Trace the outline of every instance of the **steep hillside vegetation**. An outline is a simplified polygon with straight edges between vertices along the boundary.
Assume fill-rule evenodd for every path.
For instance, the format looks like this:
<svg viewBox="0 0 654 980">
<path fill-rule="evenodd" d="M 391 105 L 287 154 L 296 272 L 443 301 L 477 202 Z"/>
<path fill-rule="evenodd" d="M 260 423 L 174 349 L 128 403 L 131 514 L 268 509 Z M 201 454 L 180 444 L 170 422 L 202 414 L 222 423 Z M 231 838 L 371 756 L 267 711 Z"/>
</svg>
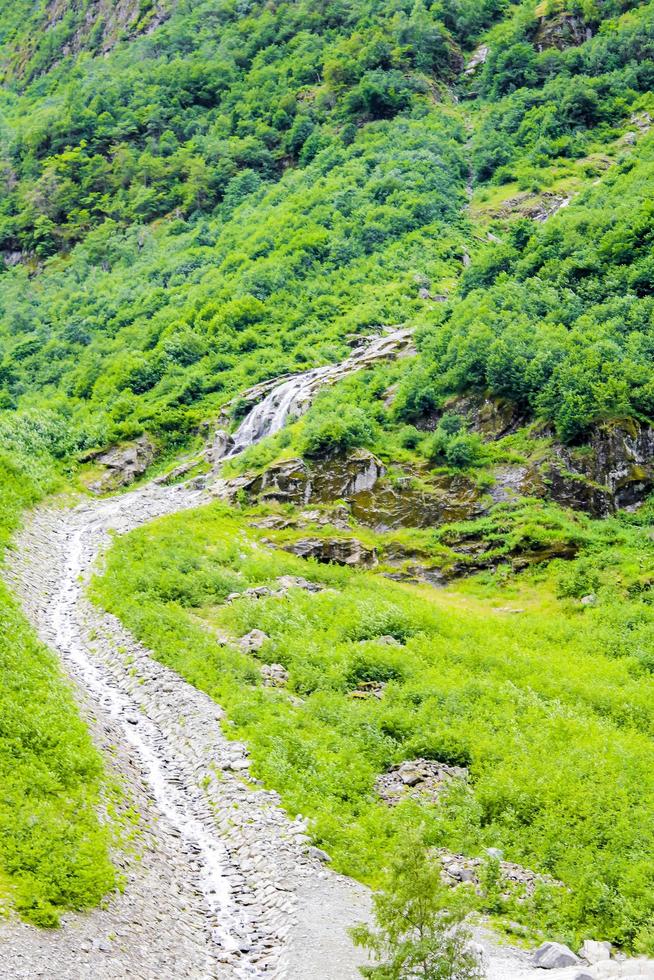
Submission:
<svg viewBox="0 0 654 980">
<path fill-rule="evenodd" d="M 64 478 L 92 480 L 105 449 L 146 434 L 162 471 L 182 449 L 200 472 L 208 422 L 231 428 L 248 407 L 240 397 L 252 384 L 344 358 L 350 346 L 399 323 L 415 328 L 417 355 L 349 377 L 317 398 L 306 416 L 225 466 L 233 508 L 176 518 L 118 544 L 96 593 L 169 663 L 222 702 L 253 749 L 262 777 L 280 788 L 289 807 L 309 813 L 343 869 L 373 882 L 402 818 L 426 825 L 432 842 L 471 855 L 498 843 L 511 859 L 563 881 L 506 904 L 489 878 L 485 909 L 578 939 L 588 934 L 651 952 L 650 634 L 651 510 L 593 520 L 643 503 L 654 484 L 653 292 L 654 4 L 614 0 L 340 2 L 56 2 L 0 4 L 0 56 L 5 82 L 0 98 L 0 424 L 11 489 L 3 490 L 8 532 L 21 508 Z M 390 811 L 370 794 L 384 769 L 416 756 L 469 767 L 471 783 L 443 809 L 413 799 Z M 299 571 L 337 593 L 292 596 L 281 619 L 273 601 L 222 605 L 229 592 Z M 238 637 L 255 627 L 268 633 L 262 659 L 285 670 L 289 692 L 263 689 L 257 658 L 238 648 Z M 94 901 L 111 879 L 96 837 L 94 888 L 46 893 L 47 909 Z M 329 559 L 345 546 L 378 567 L 376 578 L 306 562 L 280 548 Z M 87 745 L 88 766 L 75 770 L 76 790 L 90 805 L 97 798 L 98 764 Z M 22 833 L 13 828 L 2 872 L 19 887 L 29 861 L 10 850 Z M 449 582 L 475 571 L 483 576 L 433 595 L 424 582 Z M 343 475 L 371 470 L 376 479 L 356 494 Z M 252 544 L 244 558 L 224 544 L 237 528 Z M 515 618 L 493 612 L 503 596 L 529 608 Z M 6 738 L 30 719 L 31 706 L 24 703 Z M 6 661 L 7 688 L 16 686 L 16 664 Z M 257 550 L 263 525 L 274 548 Z M 79 834 L 91 811 L 80 808 Z M 221 648 L 210 636 L 228 630 Z"/>
</svg>

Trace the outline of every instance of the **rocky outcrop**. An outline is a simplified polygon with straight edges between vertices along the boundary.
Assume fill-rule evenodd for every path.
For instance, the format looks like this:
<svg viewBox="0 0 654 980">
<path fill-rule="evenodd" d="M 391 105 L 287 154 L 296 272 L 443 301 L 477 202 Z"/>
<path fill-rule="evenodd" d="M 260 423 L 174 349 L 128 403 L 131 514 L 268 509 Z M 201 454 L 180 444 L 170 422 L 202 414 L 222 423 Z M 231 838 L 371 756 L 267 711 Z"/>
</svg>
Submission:
<svg viewBox="0 0 654 980">
<path fill-rule="evenodd" d="M 553 16 L 545 16 L 541 17 L 533 39 L 534 46 L 540 51 L 550 48 L 556 48 L 560 50 L 581 45 L 592 37 L 592 31 L 579 16 L 565 11 Z"/>
<path fill-rule="evenodd" d="M 115 447 L 95 457 L 95 463 L 105 468 L 105 473 L 88 486 L 92 493 L 97 494 L 113 491 L 132 484 L 136 479 L 144 474 L 155 458 L 155 447 L 145 434 L 134 442 L 127 445 Z"/>
<path fill-rule="evenodd" d="M 390 806 L 394 806 L 406 798 L 414 798 L 435 803 L 446 788 L 455 780 L 467 781 L 468 771 L 465 767 L 452 766 L 433 760 L 419 758 L 412 760 L 408 760 L 392 768 L 377 779 L 375 783 L 375 791 L 382 800 Z"/>
<path fill-rule="evenodd" d="M 621 508 L 632 508 L 640 505 L 654 487 L 654 429 L 633 420 L 620 420 L 595 426 L 587 445 L 578 449 L 560 446 L 554 446 L 554 456 L 529 475 L 536 489 L 540 477 L 540 494 L 560 504 L 601 517 L 606 516 Z"/>
<path fill-rule="evenodd" d="M 342 498 L 346 499 L 358 493 L 371 489 L 385 472 L 383 464 L 372 454 L 363 449 L 344 456 L 333 456 L 310 464 L 299 458 L 286 459 L 274 464 L 256 476 L 237 478 L 229 482 L 228 492 L 233 498 L 245 493 L 249 499 L 271 500 L 298 505 L 335 501 Z"/>
<path fill-rule="evenodd" d="M 341 565 L 365 568 L 373 568 L 377 563 L 377 555 L 375 549 L 366 548 L 357 538 L 305 538 L 281 545 L 284 550 L 304 558 L 313 558 L 324 564 L 332 563 Z"/>
<path fill-rule="evenodd" d="M 418 474 L 407 473 L 402 479 L 380 479 L 371 489 L 358 492 L 349 499 L 352 515 L 358 522 L 381 532 L 400 527 L 411 527 L 424 528 L 444 523 L 474 518 L 484 513 L 487 508 L 484 497 L 475 481 L 463 474 L 449 473 L 423 474 L 422 481 Z"/>
<path fill-rule="evenodd" d="M 367 450 L 358 450 L 345 456 L 333 456 L 308 462 L 298 458 L 283 460 L 253 477 L 240 477 L 229 481 L 225 493 L 233 501 L 245 494 L 249 500 L 272 501 L 303 506 L 313 503 L 327 504 L 337 500 L 345 500 L 348 508 L 330 517 L 317 511 L 304 511 L 308 515 L 313 514 L 316 523 L 347 527 L 349 513 L 358 522 L 381 532 L 398 527 L 429 527 L 440 523 L 469 519 L 483 514 L 488 505 L 476 482 L 464 474 L 443 472 L 439 473 L 421 473 L 407 471 L 403 477 L 390 479 L 382 462 Z M 258 521 L 258 526 L 269 527 L 289 526 L 293 521 L 280 515 L 271 515 Z"/>
</svg>

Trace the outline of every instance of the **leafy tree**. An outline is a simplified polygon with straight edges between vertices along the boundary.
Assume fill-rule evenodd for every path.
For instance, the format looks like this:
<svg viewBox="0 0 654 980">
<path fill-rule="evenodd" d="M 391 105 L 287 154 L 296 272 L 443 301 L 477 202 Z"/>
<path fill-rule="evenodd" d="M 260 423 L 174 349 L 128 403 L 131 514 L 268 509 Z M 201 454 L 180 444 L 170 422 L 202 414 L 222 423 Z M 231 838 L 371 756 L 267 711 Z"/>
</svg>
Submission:
<svg viewBox="0 0 654 980">
<path fill-rule="evenodd" d="M 465 888 L 452 889 L 443 883 L 441 876 L 441 863 L 429 854 L 422 831 L 414 829 L 408 833 L 394 855 L 385 876 L 382 889 L 373 896 L 374 926 L 361 924 L 352 931 L 354 942 L 370 951 L 374 965 L 358 968 L 364 977 L 381 980 L 476 980 L 484 975 L 477 953 L 470 947 L 470 934 L 464 923 L 472 905 L 471 896 Z"/>
</svg>

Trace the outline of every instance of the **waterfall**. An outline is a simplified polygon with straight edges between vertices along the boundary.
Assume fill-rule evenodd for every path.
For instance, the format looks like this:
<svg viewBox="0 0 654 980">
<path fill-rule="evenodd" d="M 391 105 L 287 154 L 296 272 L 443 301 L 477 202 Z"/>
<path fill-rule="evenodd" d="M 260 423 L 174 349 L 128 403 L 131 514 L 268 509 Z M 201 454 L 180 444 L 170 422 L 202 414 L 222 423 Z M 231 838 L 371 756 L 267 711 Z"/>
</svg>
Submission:
<svg viewBox="0 0 654 980">
<path fill-rule="evenodd" d="M 252 408 L 233 436 L 233 452 L 239 452 L 262 439 L 279 431 L 290 418 L 299 416 L 307 410 L 318 387 L 333 369 L 329 367 L 322 367 L 294 376 L 276 386 L 264 399 Z"/>
<path fill-rule="evenodd" d="M 225 447 L 227 457 L 235 455 L 266 437 L 281 430 L 289 419 L 300 416 L 307 411 L 319 389 L 327 384 L 331 384 L 356 371 L 391 357 L 398 357 L 413 353 L 411 328 L 402 328 L 376 338 L 353 351 L 347 359 L 340 363 L 311 369 L 305 372 L 285 378 L 272 388 L 249 412 Z"/>
</svg>

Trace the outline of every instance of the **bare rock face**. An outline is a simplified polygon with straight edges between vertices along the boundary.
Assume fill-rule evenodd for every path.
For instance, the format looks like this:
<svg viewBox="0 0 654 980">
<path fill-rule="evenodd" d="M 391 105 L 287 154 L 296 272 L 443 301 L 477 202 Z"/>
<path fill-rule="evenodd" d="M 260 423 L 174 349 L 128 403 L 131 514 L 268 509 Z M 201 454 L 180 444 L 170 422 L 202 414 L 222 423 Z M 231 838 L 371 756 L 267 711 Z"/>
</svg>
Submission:
<svg viewBox="0 0 654 980">
<path fill-rule="evenodd" d="M 385 472 L 383 464 L 372 454 L 365 450 L 359 450 L 344 456 L 335 456 L 310 464 L 299 458 L 284 460 L 272 465 L 262 473 L 252 477 L 238 478 L 229 482 L 233 497 L 242 491 L 251 499 L 273 500 L 302 506 L 311 503 L 321 503 L 350 497 L 355 494 L 372 488 Z"/>
<path fill-rule="evenodd" d="M 349 526 L 349 513 L 358 522 L 379 531 L 400 527 L 429 527 L 439 523 L 469 519 L 483 514 L 487 508 L 477 483 L 463 474 L 441 473 L 429 475 L 427 482 L 408 472 L 404 478 L 391 480 L 386 477 L 385 467 L 374 455 L 365 450 L 359 450 L 342 457 L 336 456 L 308 463 L 300 459 L 286 460 L 274 465 L 255 477 L 238 478 L 229 484 L 232 497 L 244 492 L 249 499 L 271 500 L 303 506 L 342 499 L 347 501 L 349 509 L 342 508 L 328 516 L 316 511 L 305 511 L 305 523 L 311 523 L 312 513 L 317 524 L 330 523 L 345 529 Z M 288 526 L 290 519 L 272 515 L 259 526 Z"/>
<path fill-rule="evenodd" d="M 540 474 L 543 481 L 543 494 L 563 505 L 601 517 L 606 516 L 621 508 L 637 507 L 654 488 L 654 429 L 632 420 L 621 420 L 600 425 L 593 430 L 588 446 L 578 450 L 560 446 L 555 448 L 555 459 L 541 468 Z"/>
<path fill-rule="evenodd" d="M 92 493 L 99 494 L 116 490 L 131 484 L 140 476 L 144 474 L 155 458 L 155 447 L 145 434 L 131 444 L 113 448 L 97 456 L 94 462 L 105 467 L 106 471 L 101 477 L 89 486 Z"/>
<path fill-rule="evenodd" d="M 144 13 L 146 6 L 137 0 L 92 0 L 83 19 L 79 21 L 77 28 L 61 49 L 64 56 L 84 49 L 95 32 L 100 32 L 103 53 L 110 51 L 125 33 L 131 36 L 142 33 L 147 33 L 163 22 L 169 15 L 168 5 L 160 0 L 148 5 L 148 12 Z M 49 0 L 46 6 L 42 28 L 44 34 L 56 27 L 69 11 L 69 6 L 65 0 Z"/>
<path fill-rule="evenodd" d="M 436 801 L 443 791 L 455 780 L 467 780 L 468 770 L 463 767 L 451 766 L 437 761 L 420 758 L 403 762 L 382 775 L 376 780 L 375 789 L 380 798 L 392 807 L 408 796 L 425 800 Z"/>
<path fill-rule="evenodd" d="M 535 47 L 540 51 L 550 48 L 555 48 L 562 50 L 580 45 L 592 37 L 592 31 L 583 21 L 580 17 L 568 12 L 563 12 L 553 17 L 547 16 L 541 18 L 533 42 Z"/>
<path fill-rule="evenodd" d="M 315 558 L 318 562 L 326 564 L 332 563 L 347 566 L 354 566 L 364 568 L 372 568 L 378 563 L 375 549 L 367 549 L 357 538 L 306 538 L 283 545 L 283 549 L 304 558 Z"/>
</svg>

